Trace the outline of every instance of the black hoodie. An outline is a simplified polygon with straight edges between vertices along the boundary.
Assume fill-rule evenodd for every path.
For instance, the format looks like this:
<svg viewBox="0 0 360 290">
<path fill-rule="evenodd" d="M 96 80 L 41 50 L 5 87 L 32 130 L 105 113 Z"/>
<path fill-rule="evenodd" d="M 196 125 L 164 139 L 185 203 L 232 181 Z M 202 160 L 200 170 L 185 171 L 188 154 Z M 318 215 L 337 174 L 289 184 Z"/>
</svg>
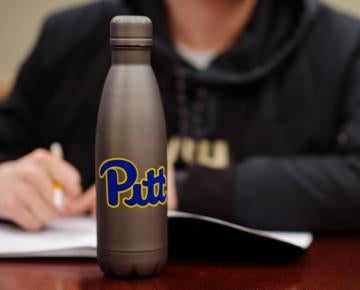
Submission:
<svg viewBox="0 0 360 290">
<path fill-rule="evenodd" d="M 333 231 L 360 231 L 360 23 L 355 20 L 335 12 L 313 0 L 259 0 L 255 13 L 244 34 L 226 51 L 214 59 L 206 70 L 198 71 L 178 55 L 169 34 L 163 1 L 130 0 L 126 1 L 104 1 L 57 13 L 47 19 L 36 47 L 21 69 L 15 86 L 9 98 L 0 108 L 0 150 L 3 161 L 18 157 L 37 147 L 48 147 L 54 140 L 63 143 L 66 158 L 82 172 L 84 187 L 94 182 L 94 139 L 97 108 L 102 88 L 110 63 L 108 24 L 113 16 L 119 14 L 142 14 L 151 17 L 154 23 L 154 42 L 152 62 L 161 90 L 166 116 L 169 142 L 184 147 L 195 146 L 195 150 L 182 154 L 175 151 L 175 164 L 179 174 L 177 187 L 180 201 L 180 209 L 222 218 L 248 226 L 270 229 Z M 218 160 L 217 148 L 221 148 L 222 159 Z"/>
</svg>

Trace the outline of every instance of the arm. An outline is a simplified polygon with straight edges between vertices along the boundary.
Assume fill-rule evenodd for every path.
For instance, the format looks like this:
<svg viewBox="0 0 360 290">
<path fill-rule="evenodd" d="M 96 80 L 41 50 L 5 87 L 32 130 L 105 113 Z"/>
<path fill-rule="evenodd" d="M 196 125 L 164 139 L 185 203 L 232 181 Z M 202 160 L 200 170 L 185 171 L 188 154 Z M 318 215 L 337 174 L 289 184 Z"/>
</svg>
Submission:
<svg viewBox="0 0 360 290">
<path fill-rule="evenodd" d="M 90 42 L 90 37 L 95 40 L 102 36 L 107 26 L 103 29 L 103 23 L 107 23 L 111 9 L 115 9 L 113 1 L 100 1 L 51 14 L 46 20 L 36 44 L 29 56 L 21 67 L 14 87 L 6 102 L 0 105 L 0 162 L 6 160 L 20 157 L 38 147 L 46 147 L 50 145 L 47 137 L 52 136 L 51 128 L 58 128 L 56 116 L 49 116 L 49 108 L 52 112 L 65 110 L 59 104 L 67 103 L 72 104 L 67 99 L 69 87 L 66 86 L 67 72 L 79 58 L 79 49 Z M 119 9 L 123 9 L 120 1 L 116 1 Z M 62 133 L 66 135 L 67 131 Z"/>
<path fill-rule="evenodd" d="M 50 120 L 45 114 L 54 90 L 57 89 L 60 64 L 63 64 L 69 50 L 66 44 L 67 28 L 60 24 L 68 23 L 60 16 L 52 15 L 46 21 L 37 44 L 27 60 L 22 66 L 12 92 L 5 102 L 0 105 L 0 218 L 14 222 L 25 229 L 32 230 L 40 229 L 52 222 L 54 218 L 77 214 L 90 203 L 93 199 L 94 193 L 85 194 L 84 196 L 78 197 L 82 190 L 80 175 L 76 168 L 64 160 L 59 160 L 50 154 L 47 150 L 34 148 L 49 146 L 44 141 L 43 131 L 44 123 L 51 128 Z M 60 208 L 56 208 L 53 199 L 53 181 L 61 183 L 64 189 L 64 205 Z M 63 27 L 63 31 L 58 30 Z"/>
<path fill-rule="evenodd" d="M 46 49 L 45 44 L 47 37 L 47 24 L 42 31 L 38 42 L 27 60 L 22 66 L 19 72 L 14 88 L 5 102 L 0 105 L 0 162 L 6 160 L 13 159 L 23 155 L 29 152 L 35 148 L 37 144 L 37 129 L 41 120 L 41 109 L 44 105 L 45 97 L 49 83 L 48 77 L 43 60 L 44 52 Z"/>
<path fill-rule="evenodd" d="M 291 158 L 256 157 L 248 159 L 232 168 L 224 170 L 215 170 L 198 167 L 191 168 L 188 177 L 184 183 L 178 186 L 180 206 L 182 210 L 191 211 L 214 216 L 252 227 L 281 230 L 309 230 L 326 232 L 343 231 L 360 231 L 360 84 L 359 80 L 360 72 L 360 60 L 357 53 L 352 60 L 353 66 L 347 80 L 347 84 L 344 93 L 346 100 L 341 127 L 341 135 L 345 137 L 337 143 L 332 154 L 321 156 L 298 156 Z"/>
</svg>

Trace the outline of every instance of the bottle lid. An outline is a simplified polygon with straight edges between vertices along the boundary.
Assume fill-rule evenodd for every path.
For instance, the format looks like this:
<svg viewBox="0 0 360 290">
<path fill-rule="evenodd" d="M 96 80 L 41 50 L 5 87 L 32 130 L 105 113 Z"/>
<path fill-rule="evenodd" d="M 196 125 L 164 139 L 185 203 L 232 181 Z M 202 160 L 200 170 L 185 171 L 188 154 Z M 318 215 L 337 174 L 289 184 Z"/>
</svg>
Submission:
<svg viewBox="0 0 360 290">
<path fill-rule="evenodd" d="M 144 16 L 136 16 L 127 15 L 123 16 L 117 16 L 112 19 L 110 25 L 110 45 L 113 46 L 151 46 L 152 42 L 152 22 L 148 17 Z"/>
</svg>

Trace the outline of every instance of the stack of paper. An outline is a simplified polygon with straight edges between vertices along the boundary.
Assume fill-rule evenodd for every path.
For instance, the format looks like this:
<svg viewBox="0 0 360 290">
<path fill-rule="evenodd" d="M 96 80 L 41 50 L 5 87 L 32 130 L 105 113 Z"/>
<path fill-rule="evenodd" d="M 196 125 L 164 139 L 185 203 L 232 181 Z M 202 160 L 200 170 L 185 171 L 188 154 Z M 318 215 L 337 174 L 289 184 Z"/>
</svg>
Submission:
<svg viewBox="0 0 360 290">
<path fill-rule="evenodd" d="M 9 224 L 5 223 L 0 224 L 0 257 L 7 258 L 30 257 L 96 257 L 96 223 L 91 217 L 76 217 L 59 220 L 44 230 L 39 232 L 26 232 Z M 170 211 L 168 215 L 170 220 L 180 223 L 184 221 L 188 222 L 199 221 L 209 224 L 215 224 L 233 231 L 237 231 L 265 239 L 266 240 L 278 241 L 285 244 L 305 250 L 309 247 L 312 241 L 312 234 L 304 232 L 296 233 L 262 231 L 244 227 L 216 219 L 188 213 Z M 177 234 L 182 235 L 188 234 L 185 232 Z"/>
</svg>

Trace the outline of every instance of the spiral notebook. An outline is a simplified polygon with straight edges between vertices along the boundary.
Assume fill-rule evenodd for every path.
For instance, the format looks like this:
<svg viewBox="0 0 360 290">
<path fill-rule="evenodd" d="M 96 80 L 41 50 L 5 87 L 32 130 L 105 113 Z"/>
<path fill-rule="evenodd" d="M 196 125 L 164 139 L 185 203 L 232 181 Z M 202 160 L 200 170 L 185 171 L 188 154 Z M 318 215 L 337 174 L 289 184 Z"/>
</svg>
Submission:
<svg viewBox="0 0 360 290">
<path fill-rule="evenodd" d="M 169 211 L 169 241 L 170 253 L 175 255 L 198 254 L 209 256 L 226 254 L 243 256 L 250 253 L 271 254 L 278 256 L 284 254 L 297 255 L 309 247 L 313 238 L 309 232 L 279 232 L 256 230 L 213 218 L 184 212 Z M 58 257 L 96 258 L 96 223 L 91 217 L 75 217 L 56 221 L 47 228 L 39 232 L 26 232 L 8 223 L 0 223 L 0 258 L 25 258 Z"/>
</svg>

